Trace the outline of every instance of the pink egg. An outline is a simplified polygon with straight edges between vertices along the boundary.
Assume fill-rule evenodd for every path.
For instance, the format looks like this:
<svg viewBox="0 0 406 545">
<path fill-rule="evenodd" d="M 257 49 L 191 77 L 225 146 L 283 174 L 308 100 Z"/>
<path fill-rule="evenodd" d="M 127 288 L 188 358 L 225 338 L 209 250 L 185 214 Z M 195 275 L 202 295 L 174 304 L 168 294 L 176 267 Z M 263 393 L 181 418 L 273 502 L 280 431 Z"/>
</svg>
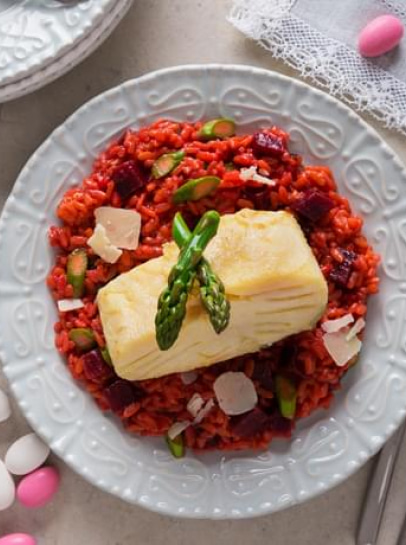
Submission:
<svg viewBox="0 0 406 545">
<path fill-rule="evenodd" d="M 376 57 L 389 51 L 398 45 L 404 34 L 404 27 L 401 21 L 393 15 L 384 15 L 376 18 L 366 25 L 359 35 L 358 44 L 359 52 L 365 57 Z"/>
<path fill-rule="evenodd" d="M 58 471 L 54 468 L 50 467 L 43 467 L 24 477 L 20 482 L 17 488 L 17 498 L 25 507 L 32 508 L 42 507 L 49 502 L 58 490 L 60 479 Z"/>
<path fill-rule="evenodd" d="M 37 545 L 35 538 L 27 534 L 17 533 L 13 533 L 15 534 L 10 534 L 0 538 L 0 545 Z"/>
</svg>

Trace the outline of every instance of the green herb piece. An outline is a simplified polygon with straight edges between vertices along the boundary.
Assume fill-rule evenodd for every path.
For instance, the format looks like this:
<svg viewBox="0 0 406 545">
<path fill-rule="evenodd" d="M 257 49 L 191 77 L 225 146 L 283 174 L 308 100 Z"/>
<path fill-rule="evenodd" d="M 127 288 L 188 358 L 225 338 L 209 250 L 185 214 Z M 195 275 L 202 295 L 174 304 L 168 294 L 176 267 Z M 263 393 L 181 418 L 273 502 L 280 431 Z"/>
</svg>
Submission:
<svg viewBox="0 0 406 545">
<path fill-rule="evenodd" d="M 220 118 L 209 121 L 203 125 L 197 136 L 203 140 L 211 140 L 219 138 L 227 138 L 235 135 L 236 130 L 236 126 L 234 120 L 227 118 Z"/>
<path fill-rule="evenodd" d="M 158 300 L 157 313 L 155 319 L 156 337 L 158 345 L 161 350 L 167 350 L 173 345 L 179 334 L 186 312 L 186 305 L 189 293 L 196 277 L 196 268 L 207 245 L 217 232 L 220 219 L 219 214 L 215 211 L 208 211 L 202 217 L 196 227 L 189 241 L 182 249 L 177 262 L 169 274 L 168 285 L 161 294 Z"/>
<path fill-rule="evenodd" d="M 296 388 L 293 382 L 289 379 L 281 375 L 277 375 L 275 380 L 276 390 L 276 394 L 279 407 L 282 416 L 288 419 L 293 419 L 295 415 L 296 409 L 297 393 Z"/>
<path fill-rule="evenodd" d="M 175 458 L 181 458 L 183 457 L 185 453 L 185 449 L 184 442 L 182 434 L 181 434 L 174 439 L 170 439 L 167 435 L 166 438 L 166 442 L 171 453 Z"/>
<path fill-rule="evenodd" d="M 69 254 L 67 262 L 67 277 L 68 283 L 72 285 L 73 289 L 73 298 L 79 298 L 83 295 L 84 289 L 84 284 L 86 272 L 88 265 L 88 258 L 85 249 L 75 249 Z"/>
<path fill-rule="evenodd" d="M 156 159 L 152 166 L 152 174 L 153 178 L 158 179 L 163 177 L 167 175 L 178 166 L 185 156 L 185 151 L 176 151 L 178 152 L 168 153 L 163 155 Z"/>
<path fill-rule="evenodd" d="M 230 318 L 230 304 L 226 297 L 223 283 L 213 270 L 209 262 L 203 256 L 197 266 L 197 274 L 200 284 L 200 294 L 202 302 L 209 316 L 210 321 L 217 334 L 221 333 L 228 325 Z M 188 227 L 179 211 L 175 216 L 173 222 L 173 238 L 180 249 L 189 241 L 192 235 Z"/>
<path fill-rule="evenodd" d="M 108 350 L 107 347 L 105 347 L 100 349 L 101 354 L 104 360 L 109 366 L 113 367 L 112 359 Z"/>
<path fill-rule="evenodd" d="M 201 178 L 189 180 L 173 193 L 172 199 L 175 204 L 179 204 L 188 201 L 196 201 L 214 192 L 217 188 L 221 181 L 220 178 L 213 176 L 207 176 Z"/>
<path fill-rule="evenodd" d="M 88 351 L 95 347 L 97 343 L 94 335 L 92 329 L 88 328 L 72 328 L 69 333 L 69 339 L 72 340 L 77 348 L 82 351 Z"/>
</svg>

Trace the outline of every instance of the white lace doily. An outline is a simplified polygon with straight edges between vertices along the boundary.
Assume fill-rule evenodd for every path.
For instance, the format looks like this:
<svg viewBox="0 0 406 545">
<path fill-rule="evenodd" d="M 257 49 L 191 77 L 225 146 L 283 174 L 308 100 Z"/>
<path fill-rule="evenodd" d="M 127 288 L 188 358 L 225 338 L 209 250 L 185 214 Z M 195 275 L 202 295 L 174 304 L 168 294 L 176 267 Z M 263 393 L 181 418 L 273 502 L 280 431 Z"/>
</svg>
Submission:
<svg viewBox="0 0 406 545">
<path fill-rule="evenodd" d="M 370 20 L 379 15 L 389 13 L 397 15 L 406 25 L 406 3 L 400 0 L 341 0 L 337 3 L 330 0 L 235 0 L 229 19 L 234 26 L 268 50 L 277 58 L 283 59 L 287 64 L 299 71 L 301 75 L 310 79 L 328 89 L 331 93 L 350 104 L 359 111 L 367 111 L 387 126 L 406 134 L 406 39 L 393 51 L 376 59 L 364 59 L 356 52 L 357 34 Z"/>
</svg>

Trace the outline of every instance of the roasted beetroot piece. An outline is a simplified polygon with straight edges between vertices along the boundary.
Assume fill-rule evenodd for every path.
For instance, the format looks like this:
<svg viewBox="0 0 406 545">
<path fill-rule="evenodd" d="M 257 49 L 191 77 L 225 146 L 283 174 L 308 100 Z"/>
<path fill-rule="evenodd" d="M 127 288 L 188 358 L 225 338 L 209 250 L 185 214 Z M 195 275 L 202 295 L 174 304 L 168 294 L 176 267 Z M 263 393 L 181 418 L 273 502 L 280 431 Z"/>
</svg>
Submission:
<svg viewBox="0 0 406 545">
<path fill-rule="evenodd" d="M 357 258 L 357 254 L 354 252 L 350 250 L 345 250 L 347 249 L 340 248 L 339 250 L 343 257 L 345 262 L 353 263 L 356 259 Z"/>
<path fill-rule="evenodd" d="M 84 374 L 87 379 L 95 382 L 100 383 L 110 378 L 114 375 L 112 368 L 106 363 L 102 356 L 101 352 L 97 349 L 89 351 L 82 357 L 83 363 Z"/>
<path fill-rule="evenodd" d="M 326 194 L 314 188 L 304 191 L 301 197 L 299 197 L 290 204 L 291 208 L 301 216 L 313 222 L 317 222 L 319 220 L 329 211 L 334 207 L 334 201 Z"/>
<path fill-rule="evenodd" d="M 104 390 L 111 409 L 114 412 L 120 412 L 138 399 L 140 398 L 140 393 L 130 382 L 122 380 L 117 380 L 112 384 Z"/>
<path fill-rule="evenodd" d="M 348 283 L 350 276 L 353 262 L 357 259 L 357 255 L 354 251 L 347 250 L 340 248 L 339 250 L 344 259 L 341 263 L 337 264 L 330 273 L 329 279 L 333 281 L 337 284 L 342 287 L 346 287 Z"/>
<path fill-rule="evenodd" d="M 244 187 L 244 196 L 254 204 L 256 209 L 261 210 L 265 210 L 269 209 L 270 203 L 269 191 L 269 187 L 264 186 L 264 184 L 252 185 L 247 185 L 247 183 Z"/>
<path fill-rule="evenodd" d="M 339 264 L 330 272 L 329 279 L 337 284 L 342 287 L 346 287 L 348 283 L 350 276 L 352 267 L 350 262 L 345 261 Z"/>
<path fill-rule="evenodd" d="M 128 198 L 142 188 L 147 182 L 148 178 L 144 170 L 133 160 L 129 160 L 116 167 L 111 176 L 115 184 L 115 189 L 123 200 Z"/>
<path fill-rule="evenodd" d="M 267 390 L 272 391 L 273 387 L 273 375 L 271 365 L 266 361 L 261 362 L 256 362 L 254 368 L 253 373 L 251 378 L 259 382 L 260 386 Z"/>
<path fill-rule="evenodd" d="M 269 428 L 270 418 L 266 413 L 257 407 L 255 409 L 242 415 L 237 417 L 233 417 L 231 425 L 233 432 L 241 438 L 248 438 L 253 437 L 258 434 Z"/>
<path fill-rule="evenodd" d="M 284 437 L 288 437 L 292 434 L 293 426 L 294 421 L 283 417 L 278 412 L 268 417 L 268 428 L 274 432 L 275 436 Z"/>
<path fill-rule="evenodd" d="M 287 151 L 283 141 L 281 138 L 275 135 L 263 132 L 254 133 L 252 141 L 252 148 L 255 155 L 267 156 L 274 157 L 280 157 Z"/>
</svg>

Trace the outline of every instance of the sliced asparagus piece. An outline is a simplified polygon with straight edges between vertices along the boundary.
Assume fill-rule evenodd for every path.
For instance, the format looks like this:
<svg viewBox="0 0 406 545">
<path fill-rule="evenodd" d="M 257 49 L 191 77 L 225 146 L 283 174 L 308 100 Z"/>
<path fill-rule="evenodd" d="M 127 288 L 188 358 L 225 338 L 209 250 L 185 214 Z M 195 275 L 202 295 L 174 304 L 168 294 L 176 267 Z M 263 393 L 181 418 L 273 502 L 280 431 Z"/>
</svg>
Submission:
<svg viewBox="0 0 406 545">
<path fill-rule="evenodd" d="M 75 249 L 69 254 L 67 264 L 67 277 L 68 283 L 72 285 L 73 289 L 73 298 L 80 298 L 83 294 L 85 277 L 88 264 L 88 260 L 86 252 L 84 249 Z"/>
<path fill-rule="evenodd" d="M 213 176 L 206 176 L 204 177 L 190 180 L 176 190 L 173 194 L 172 199 L 175 204 L 179 204 L 188 201 L 196 201 L 207 196 L 216 190 L 221 181 L 220 178 Z"/>
<path fill-rule="evenodd" d="M 178 152 L 168 153 L 163 155 L 156 159 L 152 166 L 152 174 L 153 178 L 158 179 L 163 177 L 167 175 L 178 166 L 185 156 L 184 151 L 176 151 Z"/>
<path fill-rule="evenodd" d="M 182 434 L 181 434 L 174 439 L 170 439 L 167 435 L 166 437 L 166 441 L 169 449 L 172 455 L 176 458 L 181 458 L 185 455 L 185 450 L 183 438 Z"/>
<path fill-rule="evenodd" d="M 197 136 L 203 140 L 211 140 L 219 138 L 226 138 L 235 135 L 235 130 L 236 128 L 235 123 L 232 119 L 226 118 L 220 118 L 209 121 L 203 125 Z"/>
<path fill-rule="evenodd" d="M 185 314 L 188 295 L 193 285 L 196 275 L 195 269 L 201 258 L 204 250 L 209 242 L 217 233 L 220 217 L 216 211 L 209 211 L 203 215 L 195 229 L 187 245 L 181 250 L 178 261 L 171 271 L 169 275 L 167 288 L 162 292 L 158 300 L 158 305 L 155 323 L 157 343 L 161 350 L 167 350 L 172 346 L 178 337 Z"/>
<path fill-rule="evenodd" d="M 88 351 L 95 347 L 97 343 L 93 333 L 92 329 L 88 328 L 72 328 L 69 333 L 69 339 L 73 341 L 78 349 L 82 351 Z"/>
<path fill-rule="evenodd" d="M 296 409 L 297 392 L 294 383 L 289 379 L 281 375 L 277 375 L 275 380 L 276 388 L 276 394 L 279 407 L 282 416 L 289 419 L 293 419 L 295 415 Z"/>
<path fill-rule="evenodd" d="M 203 256 L 197 266 L 197 274 L 200 284 L 200 293 L 202 302 L 209 316 L 210 321 L 215 331 L 219 334 L 227 327 L 230 317 L 230 304 L 225 295 L 224 286 L 220 279 L 212 269 L 210 264 Z M 188 243 L 192 235 L 188 227 L 179 211 L 175 216 L 173 222 L 173 238 L 180 249 Z"/>
</svg>

